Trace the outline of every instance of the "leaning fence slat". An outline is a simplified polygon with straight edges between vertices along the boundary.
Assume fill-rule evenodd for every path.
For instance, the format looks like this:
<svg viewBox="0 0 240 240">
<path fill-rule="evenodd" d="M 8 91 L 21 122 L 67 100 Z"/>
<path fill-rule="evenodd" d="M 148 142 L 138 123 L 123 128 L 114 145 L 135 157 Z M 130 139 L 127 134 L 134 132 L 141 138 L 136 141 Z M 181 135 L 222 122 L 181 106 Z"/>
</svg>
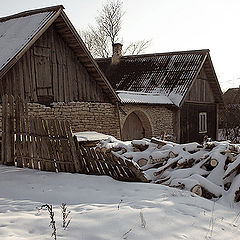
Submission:
<svg viewBox="0 0 240 240">
<path fill-rule="evenodd" d="M 46 171 L 56 171 L 57 167 L 55 163 L 57 162 L 55 161 L 59 159 L 57 152 L 58 150 L 56 148 L 56 143 L 55 139 L 49 139 L 48 144 L 48 149 L 52 151 L 52 163 L 49 163 L 48 165 L 48 169 L 47 167 Z M 48 122 L 48 131 L 49 135 L 54 136 L 54 132 L 53 128 L 54 124 L 54 120 L 50 119 L 46 122 Z"/>
<path fill-rule="evenodd" d="M 77 157 L 76 148 L 74 143 L 73 136 L 70 126 L 69 122 L 66 122 L 66 130 L 69 141 L 71 151 L 73 159 L 74 165 L 75 165 L 75 169 L 77 173 L 81 172 L 81 170 Z"/>
</svg>

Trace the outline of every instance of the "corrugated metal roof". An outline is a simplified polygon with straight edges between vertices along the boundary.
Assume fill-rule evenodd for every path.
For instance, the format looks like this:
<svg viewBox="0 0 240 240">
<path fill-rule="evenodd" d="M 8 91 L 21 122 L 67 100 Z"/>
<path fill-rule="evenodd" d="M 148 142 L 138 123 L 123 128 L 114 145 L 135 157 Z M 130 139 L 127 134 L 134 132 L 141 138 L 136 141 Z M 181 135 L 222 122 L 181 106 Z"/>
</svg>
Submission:
<svg viewBox="0 0 240 240">
<path fill-rule="evenodd" d="M 117 93 L 122 103 L 130 103 L 137 104 L 135 103 L 152 104 L 163 104 L 172 105 L 173 103 L 167 96 L 158 94 L 150 93 L 135 92 L 123 91 L 117 91 Z"/>
<path fill-rule="evenodd" d="M 111 59 L 97 59 L 98 64 L 105 74 L 115 90 L 119 90 L 152 93 L 159 93 L 169 97 L 169 98 L 175 105 L 179 106 L 182 100 L 190 87 L 192 82 L 196 76 L 209 51 L 210 50 L 199 50 L 195 51 L 175 52 L 170 53 L 154 54 L 127 56 L 121 57 L 119 64 L 111 64 Z"/>
<path fill-rule="evenodd" d="M 50 12 L 46 12 L 20 17 L 9 19 L 5 21 L 0 21 L 0 71 L 20 52 L 35 35 L 48 21 L 56 12 L 51 10 Z"/>
</svg>

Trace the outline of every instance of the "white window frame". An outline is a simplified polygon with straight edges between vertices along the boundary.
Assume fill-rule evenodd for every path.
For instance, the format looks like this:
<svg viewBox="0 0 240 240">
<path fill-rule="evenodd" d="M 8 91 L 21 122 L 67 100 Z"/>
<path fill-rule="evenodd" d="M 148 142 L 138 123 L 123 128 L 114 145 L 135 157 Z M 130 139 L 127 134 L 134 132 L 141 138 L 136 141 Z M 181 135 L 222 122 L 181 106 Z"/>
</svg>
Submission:
<svg viewBox="0 0 240 240">
<path fill-rule="evenodd" d="M 200 112 L 199 115 L 199 133 L 207 133 L 207 112 Z"/>
</svg>

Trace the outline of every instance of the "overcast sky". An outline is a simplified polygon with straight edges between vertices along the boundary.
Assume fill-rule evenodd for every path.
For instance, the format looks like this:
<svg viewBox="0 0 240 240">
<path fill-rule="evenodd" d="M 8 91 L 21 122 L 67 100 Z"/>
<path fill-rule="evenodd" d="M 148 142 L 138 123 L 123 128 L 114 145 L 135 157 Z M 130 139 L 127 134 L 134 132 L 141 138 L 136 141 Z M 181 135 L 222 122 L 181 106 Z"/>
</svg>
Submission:
<svg viewBox="0 0 240 240">
<path fill-rule="evenodd" d="M 136 40 L 147 39 L 152 39 L 151 45 L 146 51 L 146 53 L 153 53 L 173 51 L 200 49 L 210 49 L 212 60 L 223 91 L 230 87 L 238 87 L 240 83 L 240 0 L 143 0 L 123 0 L 123 7 L 125 11 L 122 33 L 121 34 L 125 43 Z M 77 30 L 86 28 L 88 24 L 93 24 L 97 12 L 101 10 L 103 0 L 14 0 L 1 0 L 0 17 L 31 9 L 44 7 L 61 4 L 65 7 L 65 11 Z"/>
</svg>

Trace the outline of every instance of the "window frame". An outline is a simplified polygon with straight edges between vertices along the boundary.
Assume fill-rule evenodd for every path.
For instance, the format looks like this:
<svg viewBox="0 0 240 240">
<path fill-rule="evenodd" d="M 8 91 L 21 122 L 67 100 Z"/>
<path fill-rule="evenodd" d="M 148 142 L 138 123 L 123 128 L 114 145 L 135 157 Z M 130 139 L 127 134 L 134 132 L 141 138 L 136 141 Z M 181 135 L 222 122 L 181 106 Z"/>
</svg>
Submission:
<svg viewBox="0 0 240 240">
<path fill-rule="evenodd" d="M 199 115 L 199 133 L 207 133 L 207 127 L 208 129 L 207 122 L 207 112 L 200 112 Z"/>
</svg>

